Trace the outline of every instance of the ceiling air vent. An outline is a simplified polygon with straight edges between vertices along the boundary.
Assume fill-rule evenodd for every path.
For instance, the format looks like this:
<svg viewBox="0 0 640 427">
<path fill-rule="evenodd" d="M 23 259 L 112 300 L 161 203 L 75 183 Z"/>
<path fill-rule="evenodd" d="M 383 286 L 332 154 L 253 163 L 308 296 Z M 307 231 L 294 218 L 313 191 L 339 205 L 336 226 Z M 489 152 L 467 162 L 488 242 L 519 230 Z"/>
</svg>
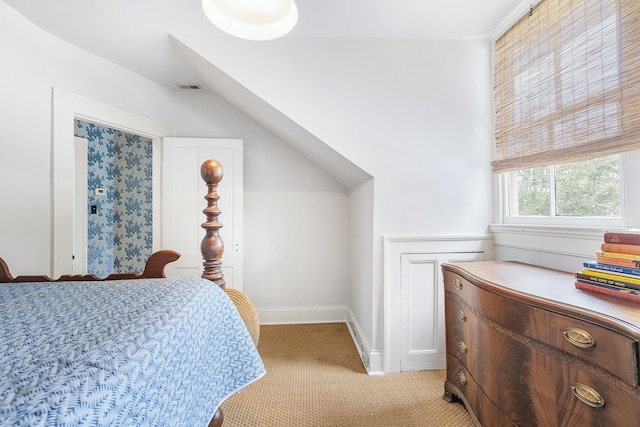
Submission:
<svg viewBox="0 0 640 427">
<path fill-rule="evenodd" d="M 178 83 L 177 86 L 179 89 L 184 90 L 202 90 L 202 87 L 198 84 L 182 84 Z"/>
</svg>

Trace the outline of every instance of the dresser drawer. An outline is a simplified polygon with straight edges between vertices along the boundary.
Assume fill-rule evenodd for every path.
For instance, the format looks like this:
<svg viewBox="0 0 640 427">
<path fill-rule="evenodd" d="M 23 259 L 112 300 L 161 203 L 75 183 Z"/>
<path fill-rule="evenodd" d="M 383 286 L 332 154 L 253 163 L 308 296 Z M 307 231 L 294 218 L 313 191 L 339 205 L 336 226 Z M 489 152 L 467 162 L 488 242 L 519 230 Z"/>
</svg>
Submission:
<svg viewBox="0 0 640 427">
<path fill-rule="evenodd" d="M 445 297 L 445 323 L 447 326 L 445 333 L 447 352 L 453 354 L 459 359 L 464 361 L 469 348 L 479 348 L 473 336 L 470 332 L 473 329 L 477 319 L 472 311 L 468 310 L 464 304 L 450 297 Z"/>
<path fill-rule="evenodd" d="M 450 363 L 458 369 L 465 369 L 477 384 L 481 384 L 483 396 L 491 402 L 498 402 L 502 413 L 518 426 L 633 426 L 640 424 L 640 406 L 636 391 L 628 387 L 621 387 L 621 382 L 611 378 L 604 378 L 589 371 L 588 366 L 584 369 L 566 363 L 547 348 L 534 348 L 514 340 L 507 331 L 495 329 L 469 316 L 461 330 L 458 338 L 468 340 L 467 348 L 459 359 L 453 352 L 447 360 L 447 371 Z M 456 346 L 449 344 L 455 350 Z"/>
<path fill-rule="evenodd" d="M 636 392 L 618 384 L 610 382 L 585 370 L 573 366 L 569 366 L 545 354 L 533 352 L 530 364 L 532 372 L 538 377 L 532 375 L 527 381 L 527 385 L 531 391 L 532 401 L 536 401 L 538 408 L 547 408 L 555 406 L 557 417 L 554 422 L 547 425 L 568 426 L 599 426 L 606 427 L 613 426 L 640 427 L 640 405 Z"/>
<path fill-rule="evenodd" d="M 462 399 L 470 413 L 481 426 L 492 427 L 516 427 L 516 425 L 499 410 L 496 404 L 483 393 L 471 374 L 460 361 L 451 354 L 447 354 L 447 378 L 445 384 L 445 398 L 451 401 L 451 394 L 455 395 Z"/>
<path fill-rule="evenodd" d="M 640 427 L 640 387 L 638 383 L 638 343 L 640 339 L 640 305 L 578 290 L 575 286 L 573 274 L 510 261 L 487 261 L 449 264 L 442 265 L 445 282 L 445 310 L 447 349 L 447 380 L 445 384 L 445 398 L 461 393 L 471 414 L 476 414 L 485 427 L 500 425 L 567 427 L 636 427 Z M 456 383 L 458 372 L 464 372 L 465 385 Z M 489 414 L 496 417 L 487 422 Z"/>
<path fill-rule="evenodd" d="M 479 384 L 484 398 L 500 407 L 500 413 L 508 420 L 505 424 L 523 426 L 536 425 L 537 415 L 531 412 L 530 392 L 520 375 L 526 375 L 527 371 L 522 365 L 531 349 L 521 345 L 496 331 L 481 321 L 471 311 L 461 319 L 459 315 L 460 309 L 465 306 L 452 298 L 446 298 L 445 304 L 447 327 L 447 370 L 450 383 L 457 384 L 454 370 L 468 372 L 474 383 Z M 492 426 L 489 422 L 482 426 Z"/>
<path fill-rule="evenodd" d="M 635 340 L 626 336 L 601 326 L 560 313 L 549 311 L 530 304 L 526 304 L 481 288 L 468 281 L 459 275 L 445 270 L 445 289 L 448 297 L 456 301 L 455 311 L 462 311 L 467 318 L 472 314 L 490 327 L 507 330 L 512 338 L 534 348 L 548 346 L 552 347 L 565 354 L 567 363 L 577 365 L 594 365 L 609 373 L 614 374 L 633 387 L 638 386 L 638 364 L 637 345 Z M 456 315 L 447 313 L 447 322 L 453 321 L 452 327 L 456 327 Z"/>
</svg>

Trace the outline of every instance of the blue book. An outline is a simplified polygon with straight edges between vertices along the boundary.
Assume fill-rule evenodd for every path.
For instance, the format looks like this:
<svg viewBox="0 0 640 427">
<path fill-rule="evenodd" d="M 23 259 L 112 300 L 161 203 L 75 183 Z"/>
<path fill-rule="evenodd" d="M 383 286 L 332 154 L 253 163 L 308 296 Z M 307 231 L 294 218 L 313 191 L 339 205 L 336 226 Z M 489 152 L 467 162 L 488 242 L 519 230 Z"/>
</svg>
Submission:
<svg viewBox="0 0 640 427">
<path fill-rule="evenodd" d="M 596 269 L 617 273 L 629 274 L 631 275 L 640 276 L 640 269 L 636 269 L 632 268 L 613 265 L 608 264 L 604 264 L 592 262 L 584 262 L 583 266 L 587 268 Z"/>
</svg>

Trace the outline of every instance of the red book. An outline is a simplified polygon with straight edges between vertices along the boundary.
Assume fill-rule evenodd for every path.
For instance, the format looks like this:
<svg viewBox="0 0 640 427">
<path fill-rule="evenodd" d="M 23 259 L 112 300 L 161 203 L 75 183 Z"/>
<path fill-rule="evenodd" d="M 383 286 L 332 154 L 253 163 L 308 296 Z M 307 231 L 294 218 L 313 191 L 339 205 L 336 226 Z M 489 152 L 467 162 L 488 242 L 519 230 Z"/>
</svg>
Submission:
<svg viewBox="0 0 640 427">
<path fill-rule="evenodd" d="M 636 302 L 640 302 L 640 292 L 623 288 L 619 288 L 614 286 L 610 286 L 602 284 L 598 284 L 580 280 L 575 282 L 575 287 L 579 289 L 597 293 L 612 296 L 621 299 Z"/>
<path fill-rule="evenodd" d="M 632 245 L 640 245 L 640 233 L 608 232 L 604 232 L 604 242 L 607 243 L 625 244 Z"/>
</svg>

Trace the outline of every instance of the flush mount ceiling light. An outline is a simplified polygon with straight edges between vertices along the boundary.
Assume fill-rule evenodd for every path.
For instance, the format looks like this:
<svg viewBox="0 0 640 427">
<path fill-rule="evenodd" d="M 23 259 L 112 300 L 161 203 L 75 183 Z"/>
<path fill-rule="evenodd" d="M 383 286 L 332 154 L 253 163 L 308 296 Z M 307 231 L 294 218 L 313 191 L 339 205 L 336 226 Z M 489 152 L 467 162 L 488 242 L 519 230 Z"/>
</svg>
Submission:
<svg viewBox="0 0 640 427">
<path fill-rule="evenodd" d="M 298 10 L 293 0 L 202 0 L 202 9 L 209 20 L 222 31 L 237 37 L 250 40 L 270 40 L 283 36 L 293 29 L 297 22 L 298 16 Z"/>
</svg>

